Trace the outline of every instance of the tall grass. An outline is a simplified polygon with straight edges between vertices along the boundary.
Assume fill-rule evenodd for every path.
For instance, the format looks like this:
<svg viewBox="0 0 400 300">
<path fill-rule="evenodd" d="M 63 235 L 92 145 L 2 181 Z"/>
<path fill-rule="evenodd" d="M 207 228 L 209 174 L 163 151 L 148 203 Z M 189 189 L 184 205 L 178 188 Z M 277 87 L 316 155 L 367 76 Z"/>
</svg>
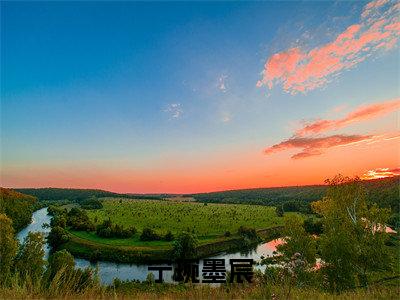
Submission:
<svg viewBox="0 0 400 300">
<path fill-rule="evenodd" d="M 288 287 L 282 284 L 271 285 L 257 278 L 253 284 L 228 284 L 217 287 L 201 284 L 159 284 L 152 282 L 119 282 L 109 286 L 102 286 L 96 277 L 88 284 L 81 285 L 86 280 L 75 273 L 60 269 L 53 278 L 43 278 L 34 281 L 28 278 L 23 279 L 17 275 L 13 276 L 8 287 L 0 288 L 0 299 L 158 299 L 232 299 L 339 299 L 348 300 L 375 299 L 398 299 L 400 294 L 400 288 L 397 280 L 395 286 L 388 286 L 378 285 L 363 289 L 358 289 L 337 295 L 324 292 L 318 289 L 305 287 L 301 288 L 293 287 L 288 295 Z"/>
</svg>

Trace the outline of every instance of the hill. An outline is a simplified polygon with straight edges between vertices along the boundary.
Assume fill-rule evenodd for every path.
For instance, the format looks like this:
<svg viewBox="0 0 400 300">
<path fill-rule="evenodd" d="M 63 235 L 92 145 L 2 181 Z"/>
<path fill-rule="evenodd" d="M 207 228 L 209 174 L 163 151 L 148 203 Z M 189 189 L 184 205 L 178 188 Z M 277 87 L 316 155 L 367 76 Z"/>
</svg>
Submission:
<svg viewBox="0 0 400 300">
<path fill-rule="evenodd" d="M 325 194 L 327 187 L 326 185 L 310 185 L 308 186 L 297 186 L 269 188 L 262 188 L 235 190 L 206 193 L 196 194 L 191 195 L 196 201 L 208 203 L 218 203 L 253 204 L 275 206 L 282 206 L 285 211 L 300 211 L 307 212 L 309 209 L 309 203 L 321 199 Z M 368 192 L 368 201 L 371 203 L 377 203 L 379 206 L 391 208 L 393 212 L 399 212 L 400 195 L 399 192 L 399 182 L 400 176 L 395 177 L 362 181 Z"/>
<path fill-rule="evenodd" d="M 81 202 L 91 198 L 115 197 L 124 198 L 130 198 L 153 199 L 161 199 L 161 196 L 149 195 L 122 194 L 96 189 L 84 189 L 62 188 L 21 188 L 19 189 L 13 189 L 19 192 L 36 197 L 41 201 L 57 201 L 68 200 L 74 202 Z"/>
<path fill-rule="evenodd" d="M 257 205 L 280 206 L 286 211 L 292 211 L 309 212 L 309 203 L 321 199 L 325 194 L 327 187 L 326 185 L 311 185 L 307 186 L 298 186 L 246 189 L 184 195 L 192 197 L 198 202 L 211 203 L 255 204 Z M 40 188 L 34 189 L 30 188 L 16 189 L 15 190 L 22 193 L 36 197 L 41 201 L 54 201 L 67 200 L 79 203 L 90 198 L 112 197 L 138 199 L 163 199 L 172 195 L 164 194 L 150 194 L 146 195 L 134 194 L 121 194 L 102 190 L 94 189 Z M 368 199 L 370 203 L 377 203 L 379 206 L 391 208 L 393 212 L 398 213 L 400 200 L 399 185 L 400 176 L 395 177 L 362 181 L 368 191 Z"/>
<path fill-rule="evenodd" d="M 32 196 L 23 194 L 10 189 L 0 188 L 0 213 L 4 213 L 13 220 L 13 226 L 16 231 L 20 230 L 31 222 L 32 213 L 35 209 L 36 198 Z"/>
</svg>

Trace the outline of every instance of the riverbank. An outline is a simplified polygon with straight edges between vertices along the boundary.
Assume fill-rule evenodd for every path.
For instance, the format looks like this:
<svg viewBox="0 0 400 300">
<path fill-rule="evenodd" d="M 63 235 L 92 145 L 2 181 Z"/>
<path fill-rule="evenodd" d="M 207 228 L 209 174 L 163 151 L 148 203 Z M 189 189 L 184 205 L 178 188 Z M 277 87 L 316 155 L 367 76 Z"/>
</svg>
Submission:
<svg viewBox="0 0 400 300">
<path fill-rule="evenodd" d="M 170 261 L 172 256 L 172 247 L 165 247 L 161 248 L 157 247 L 118 246 L 94 242 L 86 239 L 83 239 L 70 233 L 70 240 L 61 246 L 61 249 L 65 249 L 76 257 L 87 259 L 93 262 L 100 261 L 104 261 L 120 263 L 162 263 Z M 245 243 L 242 237 L 238 236 L 227 238 L 221 238 L 215 241 L 201 244 L 197 247 L 197 258 L 199 259 L 226 252 L 227 253 L 249 250 L 257 246 L 260 241 L 255 241 L 250 244 Z M 278 226 L 269 228 L 257 230 L 257 234 L 260 236 L 262 241 L 267 241 L 279 237 L 283 226 Z"/>
</svg>

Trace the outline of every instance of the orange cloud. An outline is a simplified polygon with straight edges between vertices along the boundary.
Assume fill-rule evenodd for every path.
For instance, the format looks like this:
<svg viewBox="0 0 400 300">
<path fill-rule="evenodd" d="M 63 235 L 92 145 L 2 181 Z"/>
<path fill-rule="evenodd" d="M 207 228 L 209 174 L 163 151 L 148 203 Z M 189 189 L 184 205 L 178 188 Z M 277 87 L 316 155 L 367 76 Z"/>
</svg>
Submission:
<svg viewBox="0 0 400 300">
<path fill-rule="evenodd" d="M 369 3 L 365 6 L 361 18 L 360 23 L 351 25 L 343 32 L 338 35 L 334 41 L 307 51 L 296 47 L 274 54 L 268 58 L 265 64 L 263 72 L 263 78 L 257 82 L 257 87 L 266 86 L 270 89 L 276 84 L 282 84 L 284 91 L 294 94 L 301 92 L 305 92 L 322 86 L 342 71 L 353 67 L 367 58 L 379 49 L 388 50 L 393 48 L 396 44 L 400 29 L 400 25 L 397 17 L 400 7 L 398 3 L 382 0 L 378 0 Z"/>
<path fill-rule="evenodd" d="M 314 122 L 306 124 L 303 128 L 299 129 L 296 133 L 297 136 L 302 136 L 308 134 L 313 134 L 323 132 L 328 130 L 337 129 L 346 126 L 353 123 L 362 121 L 378 117 L 396 110 L 400 108 L 400 98 L 384 102 L 361 106 L 356 109 L 343 118 L 335 120 L 318 120 Z"/>
<path fill-rule="evenodd" d="M 379 168 L 371 170 L 369 170 L 361 176 L 361 179 L 367 180 L 368 179 L 376 179 L 390 177 L 399 176 L 400 174 L 400 167 L 398 168 Z"/>
<path fill-rule="evenodd" d="M 268 155 L 274 153 L 282 151 L 289 149 L 302 149 L 300 152 L 293 155 L 291 159 L 300 159 L 308 157 L 322 154 L 324 150 L 335 147 L 349 145 L 361 142 L 373 141 L 374 136 L 368 135 L 331 135 L 333 136 L 321 137 L 293 137 L 289 139 L 274 145 L 265 149 L 264 153 Z"/>
</svg>

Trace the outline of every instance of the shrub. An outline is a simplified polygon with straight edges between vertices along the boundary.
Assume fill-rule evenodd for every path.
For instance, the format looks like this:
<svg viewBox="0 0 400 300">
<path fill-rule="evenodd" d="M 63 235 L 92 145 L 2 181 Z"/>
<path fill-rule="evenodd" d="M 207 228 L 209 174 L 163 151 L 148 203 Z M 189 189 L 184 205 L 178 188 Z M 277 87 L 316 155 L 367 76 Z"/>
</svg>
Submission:
<svg viewBox="0 0 400 300">
<path fill-rule="evenodd" d="M 256 240 L 258 237 L 255 229 L 253 228 L 243 227 L 245 226 L 240 226 L 238 230 L 239 235 L 240 235 L 245 238 L 247 238 L 251 240 Z"/>
<path fill-rule="evenodd" d="M 172 241 L 174 239 L 174 235 L 170 232 L 172 231 L 168 231 L 166 235 L 164 237 L 165 240 L 168 241 Z"/>
<path fill-rule="evenodd" d="M 54 228 L 53 226 L 47 237 L 47 240 L 50 246 L 54 249 L 56 249 L 61 245 L 65 243 L 69 240 L 69 236 L 67 232 L 61 227 L 59 226 L 55 226 Z"/>
<path fill-rule="evenodd" d="M 140 237 L 140 240 L 145 241 L 149 241 L 160 240 L 161 238 L 155 231 L 150 228 L 144 228 Z"/>
<path fill-rule="evenodd" d="M 191 259 L 196 257 L 197 253 L 198 240 L 196 236 L 194 234 L 187 232 L 182 232 L 177 238 L 174 242 L 173 250 L 173 254 L 176 259 Z"/>
<path fill-rule="evenodd" d="M 110 237 L 123 238 L 128 238 L 133 236 L 136 232 L 136 228 L 132 227 L 128 228 L 129 229 L 124 229 L 122 225 L 118 225 L 118 224 L 113 225 L 110 219 L 106 220 L 104 220 L 102 224 L 98 225 L 96 229 L 96 234 L 101 237 L 110 238 Z"/>
<path fill-rule="evenodd" d="M 82 208 L 87 209 L 99 209 L 103 208 L 103 205 L 101 201 L 94 197 L 92 197 L 84 201 L 81 205 Z"/>
</svg>

